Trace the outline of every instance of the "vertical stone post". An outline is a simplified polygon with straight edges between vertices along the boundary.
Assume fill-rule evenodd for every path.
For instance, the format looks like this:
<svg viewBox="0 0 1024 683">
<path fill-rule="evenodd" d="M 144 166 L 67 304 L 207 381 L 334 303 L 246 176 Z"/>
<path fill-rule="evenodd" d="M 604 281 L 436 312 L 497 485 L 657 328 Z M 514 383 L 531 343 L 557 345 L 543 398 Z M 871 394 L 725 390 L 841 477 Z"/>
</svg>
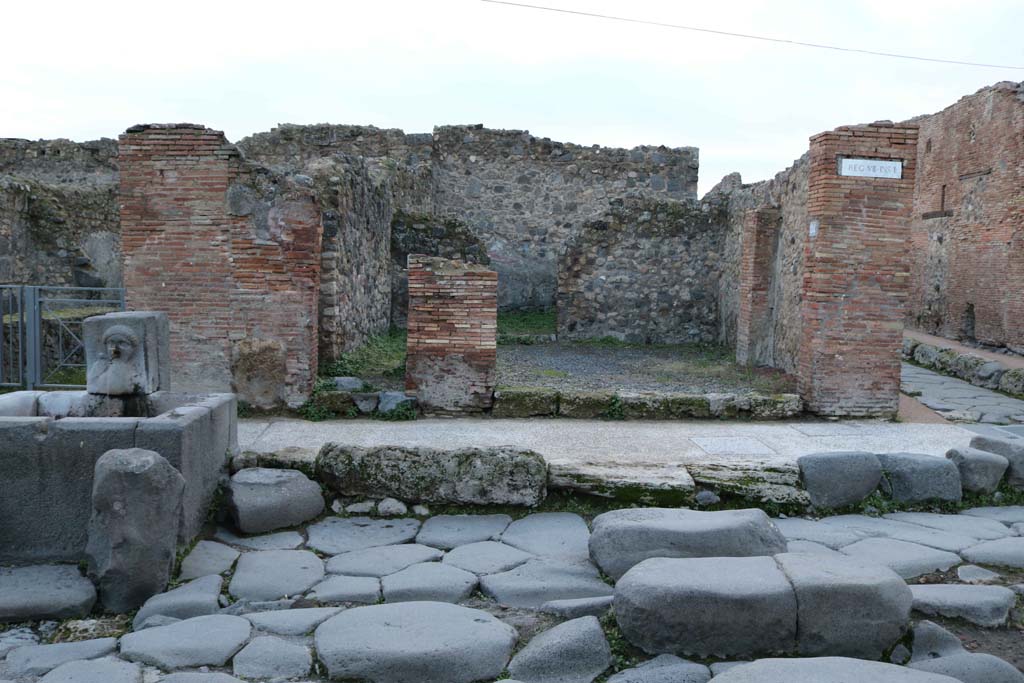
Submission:
<svg viewBox="0 0 1024 683">
<path fill-rule="evenodd" d="M 497 273 L 479 265 L 420 255 L 408 255 L 409 294 L 406 391 L 415 395 L 426 413 L 472 413 L 489 409 L 493 402 L 496 366 Z"/>
<path fill-rule="evenodd" d="M 768 360 L 760 357 L 758 350 L 770 337 L 767 329 L 771 322 L 771 312 L 769 308 L 769 294 L 773 249 L 781 218 L 780 210 L 771 208 L 761 208 L 747 211 L 744 217 L 741 240 L 740 285 L 737 327 L 736 358 L 738 365 L 755 365 Z"/>
<path fill-rule="evenodd" d="M 901 347 L 904 313 L 909 287 L 909 243 L 917 148 L 917 125 L 880 122 L 869 125 L 843 127 L 811 137 L 807 238 L 804 249 L 804 277 L 802 285 L 801 319 L 802 325 L 798 367 L 799 389 L 809 411 L 830 416 L 891 416 L 898 411 Z"/>
</svg>

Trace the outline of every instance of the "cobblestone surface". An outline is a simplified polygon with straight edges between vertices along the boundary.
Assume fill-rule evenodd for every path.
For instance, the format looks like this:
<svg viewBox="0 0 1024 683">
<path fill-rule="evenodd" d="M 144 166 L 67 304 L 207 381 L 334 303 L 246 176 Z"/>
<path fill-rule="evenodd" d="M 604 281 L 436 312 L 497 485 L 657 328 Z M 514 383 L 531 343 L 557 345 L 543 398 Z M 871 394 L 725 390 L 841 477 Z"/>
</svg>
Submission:
<svg viewBox="0 0 1024 683">
<path fill-rule="evenodd" d="M 901 389 L 905 393 L 915 396 L 921 403 L 937 412 L 945 418 L 953 421 L 992 424 L 1024 424 L 1024 401 L 910 364 L 903 363 Z"/>
</svg>

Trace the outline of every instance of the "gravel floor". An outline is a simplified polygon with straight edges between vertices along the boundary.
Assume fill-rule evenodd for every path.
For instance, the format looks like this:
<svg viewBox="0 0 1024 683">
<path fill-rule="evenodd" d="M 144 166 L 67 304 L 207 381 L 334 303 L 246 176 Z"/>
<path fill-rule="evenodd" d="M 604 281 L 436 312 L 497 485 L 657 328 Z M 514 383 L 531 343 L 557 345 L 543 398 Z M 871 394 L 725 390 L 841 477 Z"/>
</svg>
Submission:
<svg viewBox="0 0 1024 683">
<path fill-rule="evenodd" d="M 750 391 L 784 392 L 792 390 L 792 382 L 785 376 L 773 370 L 752 370 L 735 366 L 720 347 L 694 346 L 659 346 L 637 347 L 556 343 L 532 345 L 503 345 L 498 348 L 498 386 L 539 386 L 562 389 L 676 392 L 697 393 Z"/>
</svg>

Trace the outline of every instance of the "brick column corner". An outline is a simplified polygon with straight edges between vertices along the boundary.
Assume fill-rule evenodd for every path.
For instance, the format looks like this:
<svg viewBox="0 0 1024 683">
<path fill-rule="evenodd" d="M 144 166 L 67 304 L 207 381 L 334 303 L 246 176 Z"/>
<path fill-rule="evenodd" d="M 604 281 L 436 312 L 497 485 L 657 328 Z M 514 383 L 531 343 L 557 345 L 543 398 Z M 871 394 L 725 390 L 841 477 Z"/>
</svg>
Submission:
<svg viewBox="0 0 1024 683">
<path fill-rule="evenodd" d="M 758 350 L 762 343 L 770 340 L 767 329 L 771 321 L 771 312 L 769 308 L 769 291 L 772 279 L 771 271 L 775 241 L 780 227 L 781 213 L 777 208 L 762 207 L 745 212 L 741 238 L 741 244 L 739 305 L 737 322 L 736 361 L 743 366 L 760 364 L 761 358 Z"/>
</svg>

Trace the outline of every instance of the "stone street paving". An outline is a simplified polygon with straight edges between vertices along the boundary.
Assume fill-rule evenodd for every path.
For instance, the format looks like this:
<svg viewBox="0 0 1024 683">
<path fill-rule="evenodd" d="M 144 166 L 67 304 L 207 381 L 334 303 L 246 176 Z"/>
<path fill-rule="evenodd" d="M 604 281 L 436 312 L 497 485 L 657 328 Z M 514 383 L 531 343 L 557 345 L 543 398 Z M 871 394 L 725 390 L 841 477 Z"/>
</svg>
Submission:
<svg viewBox="0 0 1024 683">
<path fill-rule="evenodd" d="M 710 511 L 661 508 L 629 508 L 602 513 L 590 521 L 570 512 L 538 512 L 516 518 L 503 514 L 455 514 L 394 518 L 322 513 L 321 494 L 299 472 L 241 471 L 229 506 L 234 523 L 195 545 L 183 560 L 176 586 L 149 599 L 135 615 L 129 633 L 109 630 L 110 618 L 88 618 L 96 597 L 91 584 L 68 565 L 0 569 L 0 621 L 11 622 L 0 634 L 0 681 L 59 683 L 223 683 L 252 680 L 345 680 L 381 683 L 465 683 L 506 679 L 528 683 L 607 681 L 611 683 L 791 681 L 1022 682 L 1024 675 L 1003 659 L 966 648 L 956 636 L 927 619 L 950 619 L 979 628 L 1016 633 L 1024 558 L 1024 506 L 976 507 L 954 514 L 899 512 L 874 516 L 847 514 L 816 519 L 767 516 L 761 509 Z M 50 642 L 59 619 L 78 616 L 91 637 L 73 642 Z M 289 480 L 292 494 L 273 498 L 250 495 L 253 480 Z M 880 476 L 863 457 L 846 462 L 850 479 Z M 237 529 L 238 519 L 271 533 L 247 536 Z"/>
<path fill-rule="evenodd" d="M 949 420 L 965 422 L 978 422 L 988 424 L 1013 424 L 1024 423 L 1024 400 L 1016 399 L 996 391 L 973 385 L 962 380 L 906 363 L 902 363 L 901 392 L 914 396 L 923 404 Z"/>
</svg>

